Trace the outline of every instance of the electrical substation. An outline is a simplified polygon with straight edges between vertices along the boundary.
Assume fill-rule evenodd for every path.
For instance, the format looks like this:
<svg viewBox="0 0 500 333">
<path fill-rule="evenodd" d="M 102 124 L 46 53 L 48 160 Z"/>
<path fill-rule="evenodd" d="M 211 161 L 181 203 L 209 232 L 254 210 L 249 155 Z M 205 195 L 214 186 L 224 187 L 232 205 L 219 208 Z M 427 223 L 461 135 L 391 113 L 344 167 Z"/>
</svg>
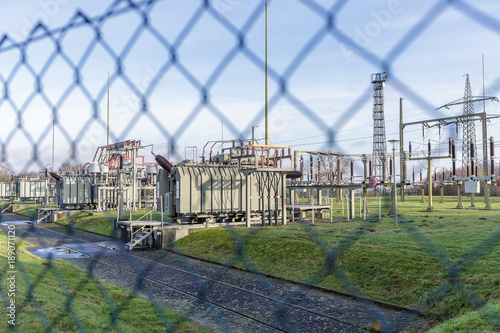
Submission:
<svg viewBox="0 0 500 333">
<path fill-rule="evenodd" d="M 235 225 L 250 227 L 254 225 L 285 225 L 290 222 L 320 219 L 333 221 L 333 202 L 342 203 L 342 218 L 355 219 L 357 215 L 356 204 L 359 208 L 359 218 L 366 219 L 368 197 L 390 193 L 393 199 L 390 215 L 395 213 L 398 188 L 403 202 L 407 191 L 420 191 L 424 203 L 424 194 L 427 189 L 427 211 L 433 211 L 433 189 L 440 188 L 442 201 L 445 187 L 456 188 L 458 196 L 457 208 L 463 208 L 462 191 L 471 197 L 471 206 L 475 205 L 475 196 L 483 188 L 486 209 L 491 209 L 489 198 L 490 186 L 495 182 L 494 141 L 490 138 L 490 165 L 488 169 L 487 121 L 495 116 L 474 112 L 472 103 L 487 100 L 498 101 L 495 97 L 475 97 L 471 95 L 470 81 L 467 75 L 465 96 L 440 108 L 464 105 L 464 115 L 408 122 L 403 122 L 403 99 L 400 100 L 399 140 L 392 140 L 392 154 L 387 154 L 384 107 L 384 89 L 388 74 L 378 72 L 370 77 L 373 88 L 373 153 L 355 155 L 338 152 L 293 150 L 291 146 L 271 145 L 268 139 L 243 139 L 211 141 L 204 145 L 201 156 L 197 156 L 197 146 L 186 147 L 186 159 L 175 164 L 154 152 L 153 145 L 142 145 L 140 141 L 130 140 L 98 147 L 92 161 L 86 164 L 76 173 L 45 172 L 35 179 L 13 178 L 11 182 L 0 183 L 0 198 L 5 201 L 34 201 L 40 214 L 36 223 L 54 221 L 60 213 L 76 211 L 116 211 L 116 227 L 120 229 L 123 240 L 129 249 L 139 246 L 160 248 L 172 240 L 185 236 L 190 228 Z M 422 131 L 439 126 L 440 133 L 447 126 L 463 127 L 462 158 L 463 176 L 457 169 L 457 147 L 456 140 L 448 139 L 448 154 L 435 154 L 429 138 L 424 151 L 412 150 L 412 142 L 405 148 L 405 128 L 422 125 Z M 478 163 L 474 123 L 478 121 L 483 122 L 483 163 Z M 431 162 L 442 159 L 451 161 L 452 167 L 446 180 L 444 167 L 440 182 Z M 414 164 L 412 177 L 408 177 L 408 162 L 427 161 L 426 180 L 420 168 L 420 179 L 415 180 Z M 144 208 L 148 211 L 146 220 L 133 221 L 131 213 Z M 151 211 L 161 212 L 161 221 L 152 221 Z M 157 163 L 145 163 L 145 157 L 150 151 Z M 396 171 L 396 150 L 399 156 L 400 173 L 398 182 Z M 193 159 L 187 159 L 188 150 L 193 150 Z M 9 210 L 9 204 L 3 210 Z"/>
</svg>

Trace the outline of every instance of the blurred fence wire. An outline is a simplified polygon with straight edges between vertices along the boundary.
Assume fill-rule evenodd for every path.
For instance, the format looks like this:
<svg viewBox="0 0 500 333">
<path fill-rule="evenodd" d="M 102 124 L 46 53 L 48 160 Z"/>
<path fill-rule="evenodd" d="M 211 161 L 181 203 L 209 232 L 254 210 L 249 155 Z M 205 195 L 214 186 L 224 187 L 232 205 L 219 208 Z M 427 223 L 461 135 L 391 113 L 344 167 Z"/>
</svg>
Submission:
<svg viewBox="0 0 500 333">
<path fill-rule="evenodd" d="M 184 151 L 177 144 L 178 139 L 186 135 L 189 122 L 199 116 L 202 109 L 208 109 L 218 120 L 225 115 L 211 98 L 211 92 L 216 88 L 222 74 L 237 56 L 242 55 L 261 70 L 265 72 L 265 58 L 248 45 L 246 37 L 264 14 L 264 0 L 255 2 L 259 4 L 240 29 L 223 15 L 241 1 L 201 0 L 190 17 L 176 18 L 180 26 L 177 33 L 168 37 L 150 18 L 156 7 L 167 0 L 115 0 L 102 15 L 92 17 L 78 10 L 64 27 L 51 29 L 42 23 L 36 23 L 23 41 L 16 40 L 5 34 L 0 39 L 0 69 L 0 111 L 12 113 L 16 120 L 0 137 L 1 153 L 0 162 L 14 169 L 14 151 L 8 149 L 18 140 L 25 140 L 31 148 L 30 157 L 23 165 L 25 170 L 35 167 L 44 168 L 47 164 L 41 153 L 42 144 L 51 140 L 53 124 L 71 150 L 68 159 L 75 161 L 86 144 L 96 146 L 104 141 L 102 135 L 95 139 L 89 138 L 89 129 L 96 124 L 103 134 L 106 129 L 106 114 L 104 106 L 107 90 L 107 82 L 97 89 L 89 87 L 82 72 L 84 68 L 99 60 L 94 52 L 98 47 L 103 50 L 99 56 L 111 59 L 114 69 L 110 74 L 111 87 L 120 80 L 131 92 L 130 99 L 135 110 L 122 120 L 122 132 L 112 134 L 112 139 L 125 139 L 142 118 L 147 118 L 165 138 L 177 138 L 169 143 L 173 153 Z M 303 117 L 310 121 L 318 133 L 326 135 L 325 149 L 337 151 L 337 130 L 350 120 L 360 115 L 363 103 L 371 99 L 371 88 L 367 88 L 346 110 L 337 114 L 333 123 L 327 124 L 298 96 L 289 90 L 288 83 L 324 39 L 332 38 L 372 65 L 387 73 L 399 91 L 417 102 L 423 109 L 432 110 L 434 106 L 398 78 L 398 73 L 393 70 L 393 65 L 440 15 L 450 8 L 462 13 L 489 32 L 500 35 L 500 22 L 490 14 L 477 9 L 471 1 L 449 0 L 437 1 L 402 37 L 384 57 L 374 53 L 353 39 L 336 25 L 348 0 L 338 0 L 328 8 L 313 0 L 288 0 L 301 3 L 316 15 L 320 27 L 298 50 L 289 65 L 280 71 L 271 67 L 268 76 L 279 88 L 270 98 L 270 108 L 284 100 L 296 106 Z M 464 256 L 463 260 L 454 261 L 415 228 L 403 227 L 407 233 L 447 270 L 447 279 L 415 305 L 416 310 L 426 311 L 452 291 L 458 291 L 477 309 L 482 311 L 486 320 L 500 331 L 500 316 L 485 305 L 481 298 L 460 281 L 460 275 L 470 264 L 485 255 L 499 243 L 500 235 L 494 232 Z M 85 325 L 75 313 L 73 299 L 79 290 L 93 283 L 105 298 L 109 308 L 107 326 L 121 332 L 120 316 L 127 311 L 127 304 L 116 305 L 108 290 L 92 273 L 103 269 L 95 259 L 88 266 L 89 274 L 76 290 L 70 291 L 67 286 L 66 302 L 59 317 L 50 321 L 33 291 L 43 278 L 29 276 L 24 268 L 28 263 L 18 262 L 19 269 L 28 289 L 23 305 L 31 303 L 44 330 L 51 331 L 51 326 L 62 321 L 67 314 L 78 331 L 85 331 Z M 202 80 L 179 56 L 178 50 L 204 16 L 208 16 L 234 39 L 234 44 L 209 70 L 208 76 Z M 177 128 L 170 127 L 165 118 L 151 111 L 151 98 L 162 78 L 171 71 L 177 71 L 199 94 L 189 114 Z M 327 259 L 324 268 L 308 279 L 310 283 L 317 284 L 329 276 L 336 276 L 351 293 L 363 296 L 363 292 L 338 265 L 337 258 L 368 231 L 363 223 L 356 230 L 348 234 L 332 248 L 313 228 L 305 228 L 304 232 L 322 248 Z M 148 72 L 148 80 L 139 83 L 127 70 L 128 59 L 146 33 L 159 44 L 167 57 Z M 111 20 L 126 14 L 136 14 L 139 22 L 130 35 L 122 36 L 126 41 L 120 49 L 103 32 L 104 26 Z M 135 284 L 132 290 L 145 295 L 152 287 L 149 278 L 154 272 L 155 267 L 134 263 L 135 257 L 129 256 L 130 272 Z M 74 117 L 68 109 L 69 98 L 76 90 L 80 93 L 89 113 L 79 117 L 77 130 L 67 128 L 59 119 Z M 25 123 L 35 116 L 27 111 L 36 101 L 50 111 L 46 116 L 52 119 L 35 135 Z M 230 119 L 224 119 L 224 125 L 230 133 L 237 137 L 249 136 L 253 124 L 263 121 L 264 113 L 262 109 L 255 112 L 254 118 L 242 130 Z M 73 32 L 86 28 L 93 36 L 89 41 L 81 40 L 79 55 L 62 46 L 65 40 L 73 38 Z M 228 264 L 240 260 L 252 271 L 257 270 L 244 250 L 247 240 L 232 232 L 238 250 Z M 152 305 L 167 330 L 176 330 L 175 324 L 169 321 L 162 306 L 153 300 Z M 49 44 L 50 51 L 46 59 L 28 55 L 29 50 L 41 43 Z M 65 286 L 64 272 L 59 271 L 56 265 L 48 265 L 43 274 L 49 274 L 61 285 Z M 47 77 L 51 75 L 65 75 L 71 78 L 61 79 L 56 88 L 58 94 L 48 93 Z M 411 319 L 404 317 L 386 331 L 395 331 L 405 326 Z M 210 287 L 200 282 L 196 286 L 201 300 Z M 281 312 L 276 319 L 290 325 L 290 314 Z M 262 277 L 261 281 L 269 295 L 274 293 L 272 284 Z M 61 74 L 55 62 L 70 70 Z M 8 266 L 2 267 L 1 279 L 5 280 Z M 22 86 L 29 91 L 19 95 L 15 90 Z M 8 300 L 4 289 L 1 294 L 5 307 Z M 186 271 L 197 271 L 186 263 Z M 40 245 L 52 246 L 41 238 Z M 22 331 L 19 327 L 10 326 L 11 330 Z M 228 329 L 220 319 L 220 327 Z M 227 271 L 221 268 L 220 277 Z"/>
</svg>

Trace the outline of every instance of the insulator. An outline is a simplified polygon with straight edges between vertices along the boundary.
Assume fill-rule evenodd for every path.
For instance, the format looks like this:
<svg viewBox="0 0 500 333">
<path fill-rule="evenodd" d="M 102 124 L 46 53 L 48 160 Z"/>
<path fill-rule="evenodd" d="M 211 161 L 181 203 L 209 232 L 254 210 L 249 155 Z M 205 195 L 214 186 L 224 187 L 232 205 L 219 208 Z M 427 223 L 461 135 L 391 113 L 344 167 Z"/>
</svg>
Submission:
<svg viewBox="0 0 500 333">
<path fill-rule="evenodd" d="M 428 154 L 430 157 L 431 153 L 431 142 L 429 139 L 428 144 Z"/>
<path fill-rule="evenodd" d="M 492 136 L 490 139 L 490 156 L 493 157 L 495 156 L 494 147 L 494 140 Z"/>
<path fill-rule="evenodd" d="M 450 137 L 449 140 L 449 155 L 452 155 L 452 142 Z"/>
<path fill-rule="evenodd" d="M 411 140 L 409 143 L 409 157 L 411 158 L 412 153 L 412 149 Z"/>
<path fill-rule="evenodd" d="M 169 172 L 173 169 L 173 165 L 166 159 L 163 156 L 159 155 L 155 155 L 155 159 L 159 165 L 163 168 L 168 172 Z"/>
<path fill-rule="evenodd" d="M 470 157 L 473 158 L 475 157 L 474 147 L 474 143 L 471 142 L 470 145 Z"/>
<path fill-rule="evenodd" d="M 56 181 L 60 181 L 61 180 L 61 176 L 56 173 L 52 172 L 49 173 L 51 177 L 53 177 Z"/>
<path fill-rule="evenodd" d="M 287 179 L 294 179 L 301 178 L 302 176 L 302 172 L 298 171 L 292 171 L 286 174 L 286 176 Z"/>
<path fill-rule="evenodd" d="M 451 154 L 453 159 L 456 159 L 456 151 L 455 140 L 452 140 L 452 152 Z"/>
</svg>

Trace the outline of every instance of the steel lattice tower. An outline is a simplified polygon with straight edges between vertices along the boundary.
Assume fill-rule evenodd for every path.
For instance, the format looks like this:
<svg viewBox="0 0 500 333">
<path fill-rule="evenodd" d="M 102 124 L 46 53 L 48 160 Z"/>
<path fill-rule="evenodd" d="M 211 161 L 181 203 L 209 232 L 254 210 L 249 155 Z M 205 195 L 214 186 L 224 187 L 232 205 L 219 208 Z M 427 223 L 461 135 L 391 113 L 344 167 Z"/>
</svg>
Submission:
<svg viewBox="0 0 500 333">
<path fill-rule="evenodd" d="M 463 115 L 470 117 L 465 117 L 463 123 L 463 137 L 462 158 L 462 162 L 463 166 L 469 166 L 471 161 L 471 156 L 473 156 L 476 160 L 477 156 L 476 140 L 475 125 L 475 120 L 470 116 L 474 114 L 474 109 L 472 92 L 469 78 L 469 74 L 466 74 L 466 84 L 464 98 L 464 104 Z M 475 144 L 474 145 L 474 154 L 472 155 L 471 148 L 471 143 Z"/>
<path fill-rule="evenodd" d="M 385 159 L 387 154 L 386 145 L 385 118 L 384 117 L 384 86 L 388 76 L 384 71 L 384 73 L 371 74 L 371 82 L 373 85 L 373 99 L 374 97 L 373 116 L 374 123 L 373 132 L 373 142 L 372 171 L 372 177 L 375 177 L 379 180 L 386 180 L 382 178 L 385 174 L 384 169 L 385 164 L 383 159 Z"/>
</svg>

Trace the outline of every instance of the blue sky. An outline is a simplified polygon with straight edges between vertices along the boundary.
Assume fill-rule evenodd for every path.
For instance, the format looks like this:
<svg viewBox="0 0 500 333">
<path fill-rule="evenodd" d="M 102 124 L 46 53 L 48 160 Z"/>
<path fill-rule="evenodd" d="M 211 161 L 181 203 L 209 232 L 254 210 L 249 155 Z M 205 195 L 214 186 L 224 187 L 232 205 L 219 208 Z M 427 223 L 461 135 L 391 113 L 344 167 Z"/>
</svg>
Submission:
<svg viewBox="0 0 500 333">
<path fill-rule="evenodd" d="M 54 49 L 54 42 L 47 38 L 30 44 L 25 51 L 30 68 L 23 66 L 12 77 L 12 71 L 21 56 L 18 50 L 5 51 L 10 42 L 3 45 L 0 54 L 0 75 L 9 81 L 10 101 L 1 100 L 0 140 L 6 147 L 6 157 L 13 168 L 36 168 L 51 161 L 51 106 L 56 106 L 59 114 L 56 136 L 56 167 L 69 157 L 84 162 L 91 160 L 97 146 L 105 144 L 106 87 L 108 71 L 111 77 L 111 118 L 112 140 L 140 139 L 146 144 L 154 143 L 157 153 L 166 154 L 168 136 L 174 136 L 178 154 L 172 157 L 176 161 L 184 159 L 184 146 L 198 146 L 199 154 L 206 141 L 221 139 L 224 116 L 224 138 L 249 137 L 251 125 L 259 125 L 256 136 L 263 137 L 264 75 L 262 64 L 264 57 L 264 18 L 262 1 L 212 0 L 219 20 L 205 11 L 181 43 L 178 35 L 200 7 L 201 0 L 165 1 L 155 3 L 148 15 L 148 22 L 169 46 L 177 41 L 176 58 L 181 66 L 169 67 L 170 51 L 149 31 L 143 31 L 122 62 L 126 79 L 117 75 L 115 60 L 101 44 L 92 49 L 83 65 L 79 66 L 83 86 L 67 91 L 74 80 L 74 72 L 66 60 L 78 65 L 96 34 L 88 25 L 68 31 L 60 41 L 65 57 L 57 56 L 42 78 L 44 96 L 34 94 L 35 80 L 30 72 L 41 73 Z M 327 20 L 323 12 L 337 1 L 274 0 L 269 2 L 270 138 L 275 144 L 290 144 L 301 150 L 333 150 L 348 154 L 372 153 L 372 104 L 370 75 L 389 68 L 390 74 L 385 90 L 386 139 L 397 138 L 400 96 L 404 98 L 405 122 L 461 113 L 461 107 L 438 113 L 432 109 L 463 96 L 465 83 L 464 74 L 470 73 L 474 95 L 482 95 L 481 54 L 486 58 L 486 95 L 499 95 L 500 85 L 500 26 L 497 22 L 500 2 L 492 0 L 468 2 L 486 16 L 471 20 L 472 12 L 459 5 L 438 5 L 443 1 L 346 1 L 335 18 L 336 33 L 324 33 Z M 24 41 L 33 25 L 40 20 L 51 29 L 64 27 L 78 9 L 90 17 L 102 16 L 113 1 L 23 0 L 3 2 L 0 17 L 0 32 L 6 33 L 16 41 Z M 102 38 L 118 56 L 142 24 L 142 17 L 134 10 L 106 19 L 100 27 Z M 448 132 L 426 131 L 423 139 L 421 127 L 409 127 L 405 140 L 420 142 L 429 139 L 436 145 L 454 133 L 454 127 Z M 237 51 L 214 81 L 209 81 L 215 70 L 238 42 L 233 30 L 245 30 L 246 52 Z M 409 33 L 430 11 L 437 14 L 415 35 Z M 136 95 L 145 93 L 152 84 L 153 88 L 147 99 L 147 113 L 141 113 L 141 102 Z M 490 123 L 488 136 L 499 136 L 500 121 L 494 120 Z M 209 106 L 200 106 L 201 86 L 207 86 Z M 35 142 L 39 147 L 39 163 L 30 166 Z M 280 94 L 279 80 L 286 77 L 288 96 Z M 15 129 L 19 120 L 15 109 L 21 109 L 22 129 Z M 488 113 L 500 113 L 495 103 L 488 105 Z M 357 43 L 363 52 L 343 42 L 347 39 Z M 71 156 L 73 140 L 77 142 L 76 156 Z M 334 133 L 334 143 L 329 142 L 329 133 Z M 97 100 L 95 119 L 92 101 Z M 252 15 L 256 15 L 251 26 L 247 23 Z M 167 72 L 158 75 L 166 64 Z"/>
</svg>

